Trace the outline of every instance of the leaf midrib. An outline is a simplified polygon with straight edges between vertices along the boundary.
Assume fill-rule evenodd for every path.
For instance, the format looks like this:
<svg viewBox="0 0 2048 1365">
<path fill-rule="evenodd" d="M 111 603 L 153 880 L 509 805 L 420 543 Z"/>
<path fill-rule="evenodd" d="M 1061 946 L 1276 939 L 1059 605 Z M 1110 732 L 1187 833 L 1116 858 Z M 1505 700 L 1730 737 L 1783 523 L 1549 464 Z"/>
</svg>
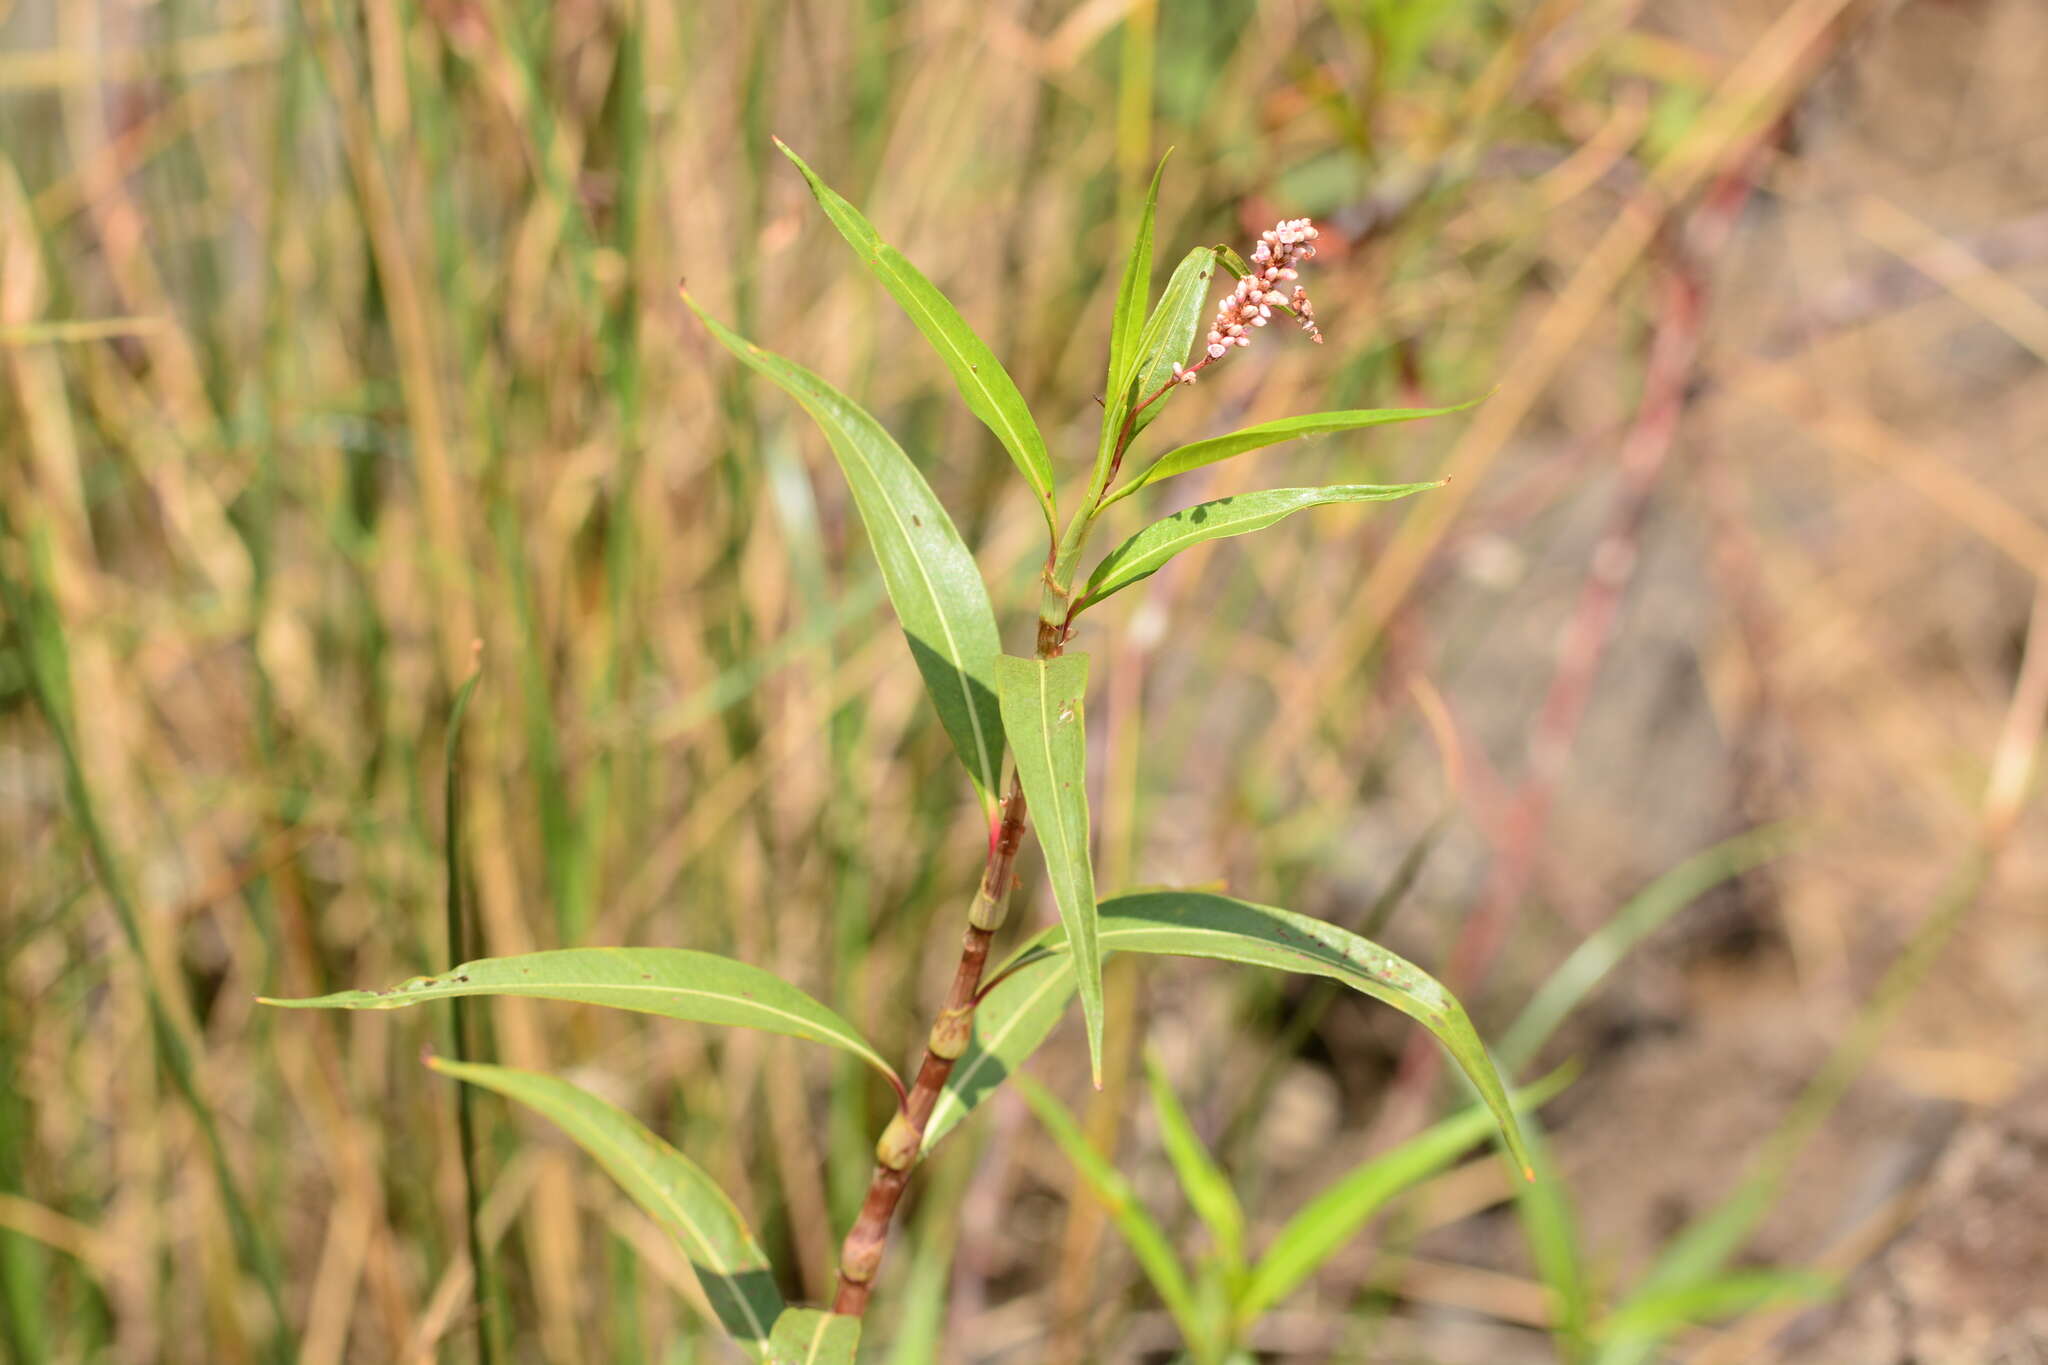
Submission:
<svg viewBox="0 0 2048 1365">
<path fill-rule="evenodd" d="M 435 985 L 408 992 L 402 997 L 365 992 L 367 1008 L 396 1009 L 424 999 L 480 995 L 546 996 L 549 992 L 567 989 L 595 993 L 642 993 L 703 998 L 723 1002 L 743 1013 L 757 1013 L 786 1020 L 802 1030 L 796 1036 L 842 1045 L 848 1050 L 888 1072 L 887 1063 L 856 1034 L 842 1032 L 807 1016 L 753 999 L 705 989 L 661 984 L 593 982 L 564 979 L 553 981 L 524 979 L 500 984 Z"/>
<path fill-rule="evenodd" d="M 1133 566 L 1157 559 L 1148 572 L 1154 571 L 1179 552 L 1179 548 L 1188 543 L 1224 537 L 1214 533 L 1217 526 L 1232 528 L 1257 522 L 1262 518 L 1273 520 L 1290 512 L 1338 499 L 1319 499 L 1299 502 L 1283 508 L 1245 514 L 1234 520 L 1218 517 L 1216 522 L 1200 527 L 1211 534 L 1198 534 L 1194 530 L 1174 538 L 1160 540 L 1112 569 L 1110 577 L 1090 586 L 1089 595 L 1093 598 Z M 1261 529 L 1250 525 L 1248 529 Z"/>
<path fill-rule="evenodd" d="M 905 543 L 912 546 L 911 558 L 948 646 L 948 660 L 953 665 L 962 700 L 975 736 L 976 748 L 986 791 L 992 794 L 998 789 L 999 775 L 992 770 L 987 741 L 962 660 L 962 652 L 932 580 L 893 499 L 887 495 L 886 488 L 873 463 L 854 441 L 847 444 L 868 478 L 882 493 L 881 501 Z M 813 408 L 813 416 L 825 415 Z"/>
<path fill-rule="evenodd" d="M 704 1258 L 716 1272 L 733 1280 L 733 1297 L 738 1303 L 756 1337 L 765 1342 L 769 1336 L 769 1326 L 760 1321 L 751 1302 L 737 1282 L 737 1272 L 743 1268 L 736 1264 L 727 1263 L 719 1249 L 708 1237 L 685 1207 L 678 1203 L 666 1182 L 652 1177 L 652 1172 L 645 1172 L 659 1199 L 702 1249 Z M 598 1126 L 586 1130 L 619 1161 L 629 1166 L 633 1165 L 624 1146 Z M 681 1162 L 681 1154 L 671 1151 L 667 1154 Z M 764 1269 L 767 1261 L 764 1255 L 759 1258 Z M 587 1125 L 587 1120 L 577 1118 L 579 1125 Z"/>
<path fill-rule="evenodd" d="M 956 376 L 981 393 L 992 417 L 1001 424 L 997 433 L 1011 449 L 1023 453 L 1034 451 L 1049 462 L 1049 457 L 1040 445 L 1035 446 L 1025 440 L 1003 408 L 989 382 L 955 341 L 945 335 L 936 315 L 918 294 L 916 284 L 936 290 L 895 248 L 876 238 L 876 263 L 906 285 L 904 293 L 898 296 L 899 302 L 909 310 L 912 298 L 924 318 L 932 324 L 930 329 L 919 328 L 933 344 L 950 353 L 957 363 L 953 368 Z M 911 273 L 897 269 L 899 260 Z M 1041 497 L 1050 497 L 1050 490 L 1041 490 Z M 961 326 L 968 326 L 962 317 Z"/>
</svg>

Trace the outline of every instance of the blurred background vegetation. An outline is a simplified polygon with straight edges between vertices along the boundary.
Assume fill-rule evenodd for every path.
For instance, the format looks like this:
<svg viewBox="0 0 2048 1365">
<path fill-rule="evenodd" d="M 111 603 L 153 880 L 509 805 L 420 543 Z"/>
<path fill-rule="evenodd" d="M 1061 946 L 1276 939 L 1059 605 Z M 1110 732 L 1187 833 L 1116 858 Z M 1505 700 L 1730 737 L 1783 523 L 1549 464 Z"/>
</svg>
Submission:
<svg viewBox="0 0 2048 1365">
<path fill-rule="evenodd" d="M 451 1086 L 417 1065 L 442 1017 L 266 1015 L 252 997 L 387 983 L 441 965 L 441 746 L 455 688 L 482 662 L 467 733 L 469 879 L 488 949 L 635 942 L 724 951 L 788 974 L 907 1057 L 941 992 L 984 839 L 823 448 L 795 407 L 718 356 L 675 301 L 678 278 L 739 330 L 842 384 L 899 432 L 976 546 L 1014 648 L 1027 641 L 1042 529 L 1005 458 L 770 145 L 780 134 L 949 293 L 1013 371 L 1071 477 L 1090 455 L 1107 316 L 1134 198 L 1168 144 L 1160 259 L 1309 213 L 1325 228 L 1311 283 L 1328 346 L 1277 333 L 1174 404 L 1155 441 L 1317 409 L 1491 398 L 1456 418 L 1276 449 L 1179 480 L 1149 511 L 1262 484 L 1452 478 L 1441 493 L 1382 509 L 1331 509 L 1188 558 L 1089 618 L 1102 883 L 1205 883 L 1379 933 L 1466 994 L 1487 1037 L 1660 877 L 1670 918 L 1606 978 L 1541 1055 L 1584 1070 L 1547 1113 L 1596 1300 L 1625 1284 L 1765 1153 L 1778 1173 L 1746 1258 L 1854 1272 L 1916 1226 L 1939 1154 L 2039 1075 L 2048 1028 L 2048 844 L 2026 802 L 2048 677 L 2048 116 L 2048 9 L 2032 0 L 750 0 L 0 0 L 0 1350 L 16 1361 L 468 1360 L 472 1336 Z M 1111 975 L 1121 1050 L 1093 1099 L 1068 1032 L 1036 1062 L 1164 1215 L 1183 1225 L 1130 1045 L 1151 1036 L 1263 1228 L 1447 1101 L 1405 1020 L 1310 988 L 1191 963 Z M 994 1103 L 930 1167 L 911 1201 L 871 1336 L 876 1361 L 1165 1360 L 1175 1338 L 1128 1257 L 1021 1105 Z M 888 1100 L 869 1076 L 786 1042 L 520 1001 L 489 1011 L 494 1056 L 564 1072 L 651 1120 L 734 1192 L 801 1298 L 821 1299 Z M 1551 1298 L 1480 1152 L 1402 1203 L 1260 1329 L 1265 1360 L 1553 1360 Z M 596 1169 L 543 1126 L 487 1100 L 486 1210 L 522 1361 L 715 1360 L 684 1263 Z M 1670 1359 L 1762 1360 L 1791 1307 L 1682 1332 Z"/>
</svg>

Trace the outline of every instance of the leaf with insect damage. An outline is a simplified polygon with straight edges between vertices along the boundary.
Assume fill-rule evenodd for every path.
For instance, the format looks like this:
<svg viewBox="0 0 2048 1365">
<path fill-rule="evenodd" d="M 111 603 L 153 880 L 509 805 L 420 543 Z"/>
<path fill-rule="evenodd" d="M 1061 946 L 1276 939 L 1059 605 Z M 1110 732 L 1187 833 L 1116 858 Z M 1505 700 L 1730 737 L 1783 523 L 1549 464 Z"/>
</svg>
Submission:
<svg viewBox="0 0 2048 1365">
<path fill-rule="evenodd" d="M 1121 895 L 1102 902 L 1095 926 L 1100 953 L 1130 952 L 1212 958 L 1329 978 L 1389 1005 L 1425 1025 L 1445 1047 L 1491 1113 L 1518 1170 L 1527 1177 L 1531 1163 L 1500 1076 L 1461 1004 L 1434 977 L 1383 947 L 1338 926 L 1306 916 L 1206 892 L 1156 891 Z M 1056 925 L 1018 951 L 1016 961 L 1047 951 L 1064 952 L 1065 927 Z"/>
</svg>

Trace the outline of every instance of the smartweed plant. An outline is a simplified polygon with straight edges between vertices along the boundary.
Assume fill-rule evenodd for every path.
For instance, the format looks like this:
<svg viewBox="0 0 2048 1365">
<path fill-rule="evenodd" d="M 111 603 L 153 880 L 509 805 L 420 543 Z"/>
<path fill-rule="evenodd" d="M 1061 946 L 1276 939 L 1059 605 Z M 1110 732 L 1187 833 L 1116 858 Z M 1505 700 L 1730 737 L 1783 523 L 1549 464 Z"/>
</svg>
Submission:
<svg viewBox="0 0 2048 1365">
<path fill-rule="evenodd" d="M 1186 471 L 1292 439 L 1438 415 L 1454 409 L 1331 411 L 1267 422 L 1174 448 L 1125 478 L 1131 454 L 1161 411 L 1275 323 L 1290 320 L 1321 341 L 1303 274 L 1320 233 L 1305 217 L 1278 222 L 1244 258 L 1225 246 L 1194 248 L 1179 261 L 1157 302 L 1149 301 L 1159 174 L 1153 175 L 1110 321 L 1100 437 L 1081 492 L 1062 510 L 1053 458 L 1015 383 L 943 294 L 785 146 L 836 230 L 937 351 L 970 411 L 993 432 L 1034 494 L 1048 535 L 1033 649 L 1006 654 L 977 562 L 918 468 L 878 421 L 818 375 L 735 334 L 683 293 L 713 340 L 802 405 L 823 432 L 847 481 L 917 668 L 987 820 L 986 864 L 965 916 L 959 962 L 909 1081 L 839 1013 L 762 969 L 721 956 L 683 949 L 584 947 L 477 960 L 389 988 L 270 1003 L 312 1008 L 391 1009 L 467 996 L 510 995 L 592 1003 L 706 1024 L 767 1030 L 838 1048 L 872 1066 L 894 1091 L 898 1107 L 877 1140 L 871 1185 L 842 1244 L 831 1310 L 784 1306 L 772 1268 L 732 1203 L 705 1172 L 618 1108 L 560 1079 L 462 1059 L 430 1059 L 434 1069 L 534 1107 L 590 1152 L 687 1254 L 718 1322 L 753 1360 L 851 1363 L 883 1262 L 893 1216 L 922 1158 L 1026 1061 L 1078 996 L 1095 1084 L 1102 1081 L 1104 955 L 1114 952 L 1204 957 L 1326 978 L 1397 1008 L 1433 1032 L 1485 1105 L 1432 1137 L 1445 1162 L 1494 1125 L 1519 1173 L 1531 1166 L 1504 1084 L 1459 1002 L 1425 971 L 1361 936 L 1303 915 L 1210 892 L 1151 890 L 1098 897 L 1091 860 L 1085 738 L 1089 656 L 1067 650 L 1082 614 L 1202 543 L 1262 529 L 1306 507 L 1402 498 L 1434 486 L 1351 484 L 1266 490 L 1207 501 L 1154 522 L 1080 572 L 1105 508 Z M 1225 1359 L 1250 1321 L 1308 1274 L 1351 1220 L 1323 1218 L 1304 1234 L 1279 1239 L 1256 1269 L 1246 1262 L 1241 1215 L 1164 1083 L 1154 1082 L 1175 1165 L 1218 1239 L 1218 1282 L 1178 1273 L 1160 1237 L 1042 1089 L 1024 1093 L 1097 1189 L 1106 1194 L 1199 1360 Z M 1061 922 L 1028 938 L 993 970 L 989 958 L 1008 915 L 1029 816 Z M 1234 279 L 1203 325 L 1219 271 Z"/>
</svg>

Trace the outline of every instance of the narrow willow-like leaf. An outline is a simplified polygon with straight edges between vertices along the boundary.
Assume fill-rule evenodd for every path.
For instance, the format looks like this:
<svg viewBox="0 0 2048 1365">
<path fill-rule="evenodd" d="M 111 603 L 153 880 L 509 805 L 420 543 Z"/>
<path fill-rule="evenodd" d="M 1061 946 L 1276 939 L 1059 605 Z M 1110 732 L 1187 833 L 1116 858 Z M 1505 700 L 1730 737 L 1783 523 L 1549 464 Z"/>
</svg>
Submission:
<svg viewBox="0 0 2048 1365">
<path fill-rule="evenodd" d="M 1484 1106 L 1476 1106 L 1447 1118 L 1389 1151 L 1369 1159 L 1312 1198 L 1274 1236 L 1250 1276 L 1237 1307 L 1239 1325 L 1249 1325 L 1289 1295 L 1358 1233 L 1391 1199 L 1440 1172 L 1494 1130 L 1495 1118 Z M 1517 1107 L 1527 1111 L 1561 1090 L 1568 1077 L 1562 1072 L 1515 1096 Z"/>
<path fill-rule="evenodd" d="M 1055 1029 L 1075 991 L 1072 955 L 1061 953 L 1016 968 L 988 993 L 976 1010 L 973 1034 L 968 1049 L 953 1067 L 924 1130 L 921 1150 L 928 1154 L 945 1135 L 1009 1078 Z"/>
<path fill-rule="evenodd" d="M 1186 1273 L 1174 1253 L 1167 1237 L 1138 1200 L 1128 1180 L 1092 1146 L 1070 1113 L 1050 1092 L 1026 1075 L 1015 1081 L 1019 1092 L 1108 1213 L 1191 1347 L 1206 1346 L 1202 1317 Z"/>
<path fill-rule="evenodd" d="M 1387 949 L 1338 926 L 1298 914 L 1206 892 L 1150 891 L 1118 896 L 1101 903 L 1097 927 L 1099 947 L 1106 954 L 1124 951 L 1218 959 L 1326 977 L 1386 1003 L 1424 1024 L 1446 1048 L 1490 1110 L 1518 1170 L 1527 1178 L 1531 1165 L 1500 1077 L 1461 1004 L 1432 976 Z M 1064 927 L 1054 926 L 1019 952 L 1019 958 L 1042 948 L 1062 952 Z"/>
<path fill-rule="evenodd" d="M 1045 442 L 1012 378 L 948 299 L 906 258 L 882 239 L 862 213 L 823 182 L 799 156 L 778 138 L 774 143 L 801 172 L 827 217 L 879 282 L 883 284 L 944 361 L 970 411 L 995 434 L 1036 493 L 1049 526 L 1054 525 L 1053 470 Z"/>
<path fill-rule="evenodd" d="M 785 1310 L 768 1261 L 731 1201 L 705 1172 L 623 1111 L 561 1079 L 505 1067 L 431 1058 L 427 1064 L 445 1075 L 495 1091 L 535 1110 L 565 1130 L 677 1243 L 688 1258 L 710 1304 L 726 1331 L 755 1360 L 769 1359 L 770 1333 Z"/>
<path fill-rule="evenodd" d="M 823 431 L 847 479 L 882 570 L 886 588 L 940 718 L 976 786 L 986 812 L 993 813 L 1004 740 L 993 672 L 1001 641 L 980 571 L 947 513 L 902 449 L 871 415 L 812 372 L 737 336 L 685 297 L 715 338 L 741 361 L 777 383 L 808 411 Z"/>
<path fill-rule="evenodd" d="M 1156 1054 L 1148 1050 L 1146 1064 L 1155 1111 L 1159 1119 L 1164 1149 L 1189 1202 L 1211 1234 L 1228 1277 L 1236 1277 L 1244 1267 L 1244 1214 L 1232 1184 L 1201 1140 L 1164 1071 Z"/>
<path fill-rule="evenodd" d="M 769 1365 L 854 1365 L 860 1336 L 861 1318 L 835 1314 L 807 1308 L 789 1308 L 774 1323 L 769 1354 Z"/>
<path fill-rule="evenodd" d="M 1138 343 L 1135 376 L 1126 396 L 1133 405 L 1144 402 L 1172 380 L 1174 363 L 1187 361 L 1208 300 L 1210 282 L 1216 272 L 1214 250 L 1204 247 L 1189 252 L 1175 269 L 1156 309 L 1147 321 Z M 1138 412 L 1132 422 L 1133 439 L 1164 410 L 1168 395 Z"/>
<path fill-rule="evenodd" d="M 351 990 L 314 998 L 262 1000 L 265 1004 L 298 1009 L 392 1010 L 435 1000 L 487 995 L 533 997 L 600 1005 L 696 1022 L 769 1031 L 837 1047 L 868 1062 L 901 1090 L 895 1071 L 847 1020 L 800 990 L 761 968 L 713 954 L 684 949 L 599 947 L 555 950 L 473 961 L 436 976 L 417 977 L 385 990 Z"/>
<path fill-rule="evenodd" d="M 1349 485 L 1265 490 L 1221 498 L 1183 510 L 1146 527 L 1106 556 L 1093 570 L 1076 610 L 1082 610 L 1151 575 L 1177 554 L 1200 543 L 1261 530 L 1298 511 L 1323 504 L 1392 500 L 1440 486 L 1432 482 L 1400 485 Z"/>
<path fill-rule="evenodd" d="M 1103 1004 L 1085 774 L 1084 702 L 1088 665 L 1087 655 L 1026 659 L 1005 655 L 998 659 L 996 671 L 1005 727 L 1015 751 L 1018 776 L 1034 820 L 1057 905 L 1073 952 L 1095 1085 L 1100 1086 Z"/>
<path fill-rule="evenodd" d="M 1263 423 L 1185 445 L 1168 452 L 1105 501 L 1105 505 L 1160 480 L 1250 451 L 1302 438 L 1428 418 L 1463 411 L 1481 400 L 1439 408 L 1346 410 L 1301 415 Z"/>
<path fill-rule="evenodd" d="M 1153 260 L 1157 197 L 1165 166 L 1172 153 L 1170 148 L 1161 158 L 1148 189 L 1129 257 L 1121 280 L 1111 322 L 1109 359 L 1105 394 L 1104 443 L 1111 440 L 1123 421 L 1125 403 L 1137 361 L 1138 344 L 1145 322 Z"/>
</svg>

